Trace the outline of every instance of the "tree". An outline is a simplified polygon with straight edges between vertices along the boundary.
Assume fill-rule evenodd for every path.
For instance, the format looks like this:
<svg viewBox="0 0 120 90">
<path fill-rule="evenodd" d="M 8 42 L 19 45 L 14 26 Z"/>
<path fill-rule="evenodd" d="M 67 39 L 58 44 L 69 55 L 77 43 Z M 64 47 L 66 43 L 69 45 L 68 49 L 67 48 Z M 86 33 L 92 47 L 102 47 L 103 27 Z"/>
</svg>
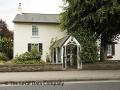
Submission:
<svg viewBox="0 0 120 90">
<path fill-rule="evenodd" d="M 116 39 L 120 33 L 120 1 L 118 0 L 64 0 L 68 5 L 64 7 L 64 11 L 61 15 L 61 24 L 64 29 L 67 29 L 68 33 L 74 33 L 75 31 L 80 32 L 86 30 L 89 32 L 91 32 L 93 36 L 95 36 L 96 39 L 101 39 L 100 53 L 100 57 L 101 61 L 104 61 L 106 59 L 107 43 L 108 42 L 110 42 Z"/>
<path fill-rule="evenodd" d="M 13 32 L 9 30 L 6 23 L 2 20 L 0 20 L 0 52 L 4 53 L 10 60 L 13 56 Z"/>
<path fill-rule="evenodd" d="M 0 37 L 3 38 L 4 37 L 9 38 L 13 40 L 13 32 L 9 30 L 6 23 L 1 19 L 0 20 Z"/>
<path fill-rule="evenodd" d="M 13 57 L 13 41 L 9 38 L 4 37 L 0 39 L 0 52 L 4 53 L 9 59 L 12 59 Z"/>
</svg>

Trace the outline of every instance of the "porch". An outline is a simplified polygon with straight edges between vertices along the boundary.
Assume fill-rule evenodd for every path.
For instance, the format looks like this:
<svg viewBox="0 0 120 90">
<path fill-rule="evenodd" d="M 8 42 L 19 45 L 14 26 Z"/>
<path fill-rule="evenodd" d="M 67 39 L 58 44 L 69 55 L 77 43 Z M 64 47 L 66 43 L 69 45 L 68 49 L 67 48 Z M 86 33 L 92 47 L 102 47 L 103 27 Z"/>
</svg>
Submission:
<svg viewBox="0 0 120 90">
<path fill-rule="evenodd" d="M 68 36 L 64 37 L 60 39 L 53 44 L 51 48 L 51 59 L 52 63 L 56 64 L 61 63 L 63 65 L 63 69 L 73 68 L 76 69 L 80 69 L 80 50 L 81 48 L 79 43 L 76 39 L 75 37 L 71 36 Z"/>
</svg>

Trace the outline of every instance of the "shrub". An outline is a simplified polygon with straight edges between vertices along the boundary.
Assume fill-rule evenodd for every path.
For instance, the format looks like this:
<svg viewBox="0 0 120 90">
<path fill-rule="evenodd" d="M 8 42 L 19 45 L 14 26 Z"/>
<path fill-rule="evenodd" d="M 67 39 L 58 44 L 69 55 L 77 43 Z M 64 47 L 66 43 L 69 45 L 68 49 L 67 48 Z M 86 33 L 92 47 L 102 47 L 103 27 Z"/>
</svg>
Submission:
<svg viewBox="0 0 120 90">
<path fill-rule="evenodd" d="M 1 39 L 0 40 L 0 52 L 5 53 L 3 54 L 7 54 L 5 55 L 10 59 L 14 58 L 13 57 L 13 40 L 12 40 L 9 38 L 3 38 Z"/>
<path fill-rule="evenodd" d="M 98 48 L 96 40 L 96 38 L 92 33 L 87 31 L 88 30 L 81 29 L 79 33 L 79 31 L 74 33 L 74 35 L 80 43 L 81 47 L 80 56 L 83 63 L 95 63 L 98 59 Z"/>
<path fill-rule="evenodd" d="M 7 61 L 8 59 L 4 53 L 0 53 L 0 61 Z"/>
<path fill-rule="evenodd" d="M 22 54 L 18 55 L 17 54 L 13 62 L 16 64 L 44 64 L 45 62 L 41 60 L 41 53 L 36 50 L 38 49 L 34 48 L 30 51 L 32 52 L 26 52 Z"/>
<path fill-rule="evenodd" d="M 46 55 L 46 62 L 50 63 L 51 61 L 50 62 L 50 57 L 48 53 Z"/>
<path fill-rule="evenodd" d="M 27 60 L 29 61 L 25 60 L 27 61 L 14 60 L 13 63 L 16 64 L 45 64 L 45 62 L 41 60 Z"/>
<path fill-rule="evenodd" d="M 21 61 L 30 60 L 41 60 L 41 54 L 42 53 L 38 52 L 35 48 L 30 51 L 32 52 L 26 52 L 22 54 L 16 56 L 15 59 L 16 60 L 23 60 Z"/>
</svg>

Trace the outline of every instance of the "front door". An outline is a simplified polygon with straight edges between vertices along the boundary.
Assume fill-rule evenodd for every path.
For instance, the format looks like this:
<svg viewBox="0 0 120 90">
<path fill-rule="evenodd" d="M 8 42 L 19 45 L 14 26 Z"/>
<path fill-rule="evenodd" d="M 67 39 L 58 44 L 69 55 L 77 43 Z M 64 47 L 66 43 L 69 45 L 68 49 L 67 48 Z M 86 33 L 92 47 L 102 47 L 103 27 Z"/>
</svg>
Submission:
<svg viewBox="0 0 120 90">
<path fill-rule="evenodd" d="M 77 68 L 77 47 L 74 45 L 68 45 L 66 48 L 66 52 L 67 60 L 66 58 L 67 68 Z"/>
</svg>

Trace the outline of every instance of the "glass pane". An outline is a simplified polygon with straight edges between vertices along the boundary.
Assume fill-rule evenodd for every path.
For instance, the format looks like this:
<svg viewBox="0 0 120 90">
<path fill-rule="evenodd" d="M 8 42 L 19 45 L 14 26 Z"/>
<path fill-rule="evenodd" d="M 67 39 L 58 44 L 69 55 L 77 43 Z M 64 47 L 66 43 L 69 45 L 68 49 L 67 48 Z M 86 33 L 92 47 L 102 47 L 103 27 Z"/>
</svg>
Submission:
<svg viewBox="0 0 120 90">
<path fill-rule="evenodd" d="M 38 36 L 38 27 L 36 26 L 32 26 L 32 35 L 34 36 Z"/>
</svg>

